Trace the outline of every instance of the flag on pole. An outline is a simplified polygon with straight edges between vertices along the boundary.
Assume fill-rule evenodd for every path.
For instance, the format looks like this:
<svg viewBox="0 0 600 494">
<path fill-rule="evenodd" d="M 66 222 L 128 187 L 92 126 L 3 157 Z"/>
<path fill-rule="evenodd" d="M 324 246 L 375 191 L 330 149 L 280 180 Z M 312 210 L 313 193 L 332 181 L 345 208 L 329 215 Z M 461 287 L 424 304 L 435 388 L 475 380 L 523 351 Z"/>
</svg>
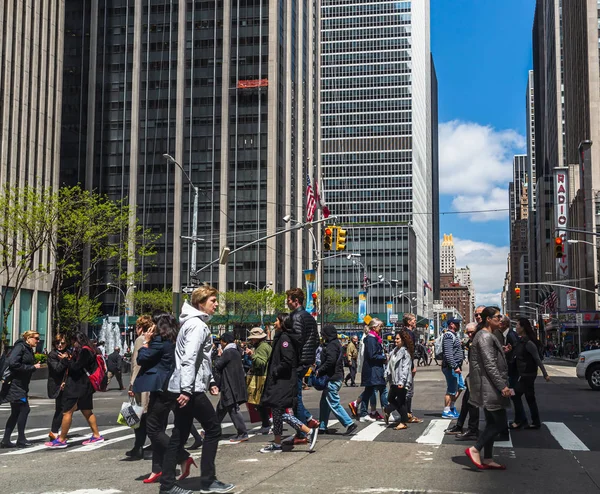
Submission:
<svg viewBox="0 0 600 494">
<path fill-rule="evenodd" d="M 315 180 L 315 193 L 316 199 L 321 210 L 324 218 L 328 218 L 330 215 L 330 211 L 327 206 L 324 199 L 320 194 L 318 188 L 318 182 L 319 181 Z"/>
<path fill-rule="evenodd" d="M 427 280 L 423 279 L 423 287 L 430 290 L 431 291 L 433 291 L 433 289 L 431 285 L 429 284 Z"/>
<path fill-rule="evenodd" d="M 307 172 L 307 187 L 306 191 L 307 197 L 307 213 L 306 218 L 309 222 L 313 220 L 316 207 L 316 200 L 314 191 L 311 185 L 310 177 Z"/>
</svg>

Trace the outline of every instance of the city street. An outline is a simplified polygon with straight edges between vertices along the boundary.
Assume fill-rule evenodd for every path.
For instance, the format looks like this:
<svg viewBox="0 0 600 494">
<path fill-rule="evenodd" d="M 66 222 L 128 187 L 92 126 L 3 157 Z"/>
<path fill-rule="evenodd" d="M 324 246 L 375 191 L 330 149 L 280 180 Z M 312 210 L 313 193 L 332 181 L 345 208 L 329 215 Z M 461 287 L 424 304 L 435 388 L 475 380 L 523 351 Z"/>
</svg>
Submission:
<svg viewBox="0 0 600 494">
<path fill-rule="evenodd" d="M 270 436 L 252 436 L 249 442 L 233 445 L 227 441 L 235 432 L 229 422 L 224 423 L 223 440 L 217 456 L 217 478 L 237 485 L 235 492 L 268 493 L 391 493 L 395 492 L 474 493 L 518 492 L 523 493 L 557 492 L 582 493 L 600 492 L 600 417 L 598 413 L 600 394 L 592 391 L 584 380 L 577 379 L 572 364 L 556 360 L 545 361 L 552 380 L 548 384 L 539 377 L 536 383 L 539 407 L 544 424 L 541 430 L 520 430 L 511 433 L 511 440 L 494 449 L 498 461 L 507 465 L 507 471 L 475 471 L 464 454 L 466 444 L 442 433 L 451 421 L 440 418 L 444 388 L 443 377 L 439 367 L 419 368 L 416 381 L 415 412 L 425 420 L 422 424 L 411 425 L 408 431 L 396 431 L 382 423 L 361 423 L 357 434 L 350 439 L 341 435 L 342 427 L 337 434 L 320 435 L 314 453 L 309 454 L 305 445 L 279 455 L 263 455 L 258 451 Z M 32 383 L 31 413 L 28 424 L 28 436 L 37 446 L 22 450 L 1 450 L 0 455 L 0 482 L 2 494 L 25 493 L 156 493 L 158 485 L 145 485 L 140 481 L 150 473 L 149 451 L 145 461 L 126 461 L 124 454 L 132 445 L 134 432 L 116 423 L 118 411 L 127 394 L 113 389 L 95 397 L 95 412 L 106 442 L 85 447 L 80 444 L 90 434 L 83 419 L 78 415 L 74 421 L 70 448 L 51 452 L 43 447 L 54 403 L 45 398 L 45 381 L 36 381 Z M 319 392 L 310 390 L 305 393 L 307 406 L 316 413 L 318 409 Z M 198 470 L 193 467 L 191 476 L 180 484 L 188 489 L 199 489 Z M 358 395 L 360 388 L 343 387 L 341 391 L 342 402 L 347 403 Z M 8 411 L 4 404 L 0 409 L 0 428 L 4 427 Z"/>
</svg>

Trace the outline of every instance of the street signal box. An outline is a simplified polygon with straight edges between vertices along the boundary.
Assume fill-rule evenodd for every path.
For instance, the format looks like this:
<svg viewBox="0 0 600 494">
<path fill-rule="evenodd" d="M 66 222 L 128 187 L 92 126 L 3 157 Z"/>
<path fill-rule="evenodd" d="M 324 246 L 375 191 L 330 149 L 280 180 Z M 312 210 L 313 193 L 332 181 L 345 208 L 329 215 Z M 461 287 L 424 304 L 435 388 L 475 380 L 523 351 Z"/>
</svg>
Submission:
<svg viewBox="0 0 600 494">
<path fill-rule="evenodd" d="M 519 300 L 520 298 L 521 291 L 520 287 L 515 287 L 515 289 L 514 290 L 516 299 Z"/>
<path fill-rule="evenodd" d="M 333 245 L 333 230 L 331 227 L 327 227 L 324 229 L 323 246 L 324 250 L 327 251 L 335 250 L 334 246 Z"/>
<path fill-rule="evenodd" d="M 562 258 L 564 254 L 564 248 L 563 241 L 562 237 L 556 237 L 555 240 L 555 257 L 558 259 Z"/>
<path fill-rule="evenodd" d="M 337 251 L 342 251 L 346 249 L 346 239 L 347 231 L 341 228 L 342 227 L 337 227 L 336 248 Z"/>
</svg>

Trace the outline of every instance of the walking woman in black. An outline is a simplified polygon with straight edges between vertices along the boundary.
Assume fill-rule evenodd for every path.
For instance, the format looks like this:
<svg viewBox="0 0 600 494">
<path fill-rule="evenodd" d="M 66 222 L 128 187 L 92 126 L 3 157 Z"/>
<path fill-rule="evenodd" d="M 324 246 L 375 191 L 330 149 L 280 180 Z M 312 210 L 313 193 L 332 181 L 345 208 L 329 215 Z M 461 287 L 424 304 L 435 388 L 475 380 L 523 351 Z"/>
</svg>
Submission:
<svg viewBox="0 0 600 494">
<path fill-rule="evenodd" d="M 515 386 L 515 394 L 513 398 L 513 402 L 515 407 L 515 420 L 511 425 L 511 429 L 518 429 L 524 427 L 527 429 L 539 429 L 541 425 L 538 408 L 535 395 L 535 390 L 534 386 L 537 375 L 538 367 L 541 371 L 546 381 L 551 380 L 540 358 L 539 349 L 541 345 L 537 338 L 529 320 L 525 318 L 519 318 L 516 329 L 520 339 L 514 351 L 518 373 L 518 380 Z M 522 400 L 524 394 L 530 410 L 531 418 L 531 424 L 528 424 Z"/>
<path fill-rule="evenodd" d="M 4 383 L 0 392 L 0 404 L 9 402 L 11 406 L 11 413 L 6 423 L 3 439 L 0 443 L 0 448 L 12 448 L 17 447 L 22 448 L 32 445 L 25 437 L 25 429 L 30 409 L 28 399 L 29 386 L 32 374 L 40 368 L 40 364 L 35 362 L 34 349 L 39 341 L 39 333 L 32 331 L 28 331 L 22 334 L 22 339 L 17 341 L 8 358 L 8 367 L 11 375 Z M 11 435 L 16 425 L 18 433 L 16 445 L 10 441 Z"/>
<path fill-rule="evenodd" d="M 162 475 L 162 466 L 165 452 L 170 440 L 169 436 L 165 432 L 169 414 L 176 407 L 176 395 L 167 391 L 167 385 L 175 366 L 175 344 L 179 328 L 179 324 L 174 316 L 168 313 L 160 313 L 153 316 L 153 326 L 144 333 L 144 342 L 138 353 L 137 362 L 140 368 L 135 380 L 133 388 L 134 393 L 150 392 L 150 396 L 146 421 L 147 434 L 152 444 L 152 472 L 150 476 L 142 481 L 145 483 L 156 483 Z M 179 463 L 182 463 L 182 477 L 189 475 L 188 459 L 193 461 L 182 447 L 180 451 Z"/>
<path fill-rule="evenodd" d="M 62 422 L 62 397 L 66 379 L 67 373 L 69 354 L 67 350 L 67 343 L 65 335 L 61 334 L 57 334 L 54 339 L 54 343 L 52 351 L 48 355 L 47 361 L 48 367 L 48 377 L 47 388 L 48 398 L 55 400 L 55 409 L 51 425 L 51 430 L 48 435 L 50 440 L 54 440 L 58 437 L 58 433 Z"/>
<path fill-rule="evenodd" d="M 496 337 L 492 334 L 494 330 L 499 329 L 502 321 L 502 315 L 498 307 L 491 306 L 484 309 L 481 314 L 481 322 L 478 326 L 470 351 L 470 372 L 468 378 L 470 396 L 469 403 L 473 405 L 484 409 L 486 424 L 484 431 L 480 435 L 474 447 L 465 449 L 465 453 L 476 467 L 483 470 L 491 469 L 504 470 L 505 466 L 493 461 L 493 446 L 496 435 L 506 429 L 507 419 L 506 409 L 510 406 L 511 391 L 508 386 L 508 367 L 502 346 Z M 483 449 L 483 461 L 480 455 Z"/>
</svg>

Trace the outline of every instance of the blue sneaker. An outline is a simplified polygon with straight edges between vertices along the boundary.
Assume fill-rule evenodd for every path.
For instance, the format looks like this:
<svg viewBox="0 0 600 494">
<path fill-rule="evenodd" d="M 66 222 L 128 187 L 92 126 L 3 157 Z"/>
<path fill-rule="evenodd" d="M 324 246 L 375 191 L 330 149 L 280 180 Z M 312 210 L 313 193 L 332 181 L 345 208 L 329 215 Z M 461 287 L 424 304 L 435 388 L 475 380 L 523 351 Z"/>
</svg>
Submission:
<svg viewBox="0 0 600 494">
<path fill-rule="evenodd" d="M 87 445 L 104 442 L 105 439 L 101 436 L 97 437 L 97 438 L 92 435 L 89 440 L 83 441 L 82 445 Z"/>
<path fill-rule="evenodd" d="M 453 414 L 451 410 L 449 411 L 443 411 L 442 414 L 442 418 L 446 418 L 453 419 L 458 417 L 458 416 Z"/>
<path fill-rule="evenodd" d="M 455 416 L 453 417 L 458 418 L 460 414 L 459 413 L 456 408 L 451 408 L 451 413 Z"/>
</svg>

